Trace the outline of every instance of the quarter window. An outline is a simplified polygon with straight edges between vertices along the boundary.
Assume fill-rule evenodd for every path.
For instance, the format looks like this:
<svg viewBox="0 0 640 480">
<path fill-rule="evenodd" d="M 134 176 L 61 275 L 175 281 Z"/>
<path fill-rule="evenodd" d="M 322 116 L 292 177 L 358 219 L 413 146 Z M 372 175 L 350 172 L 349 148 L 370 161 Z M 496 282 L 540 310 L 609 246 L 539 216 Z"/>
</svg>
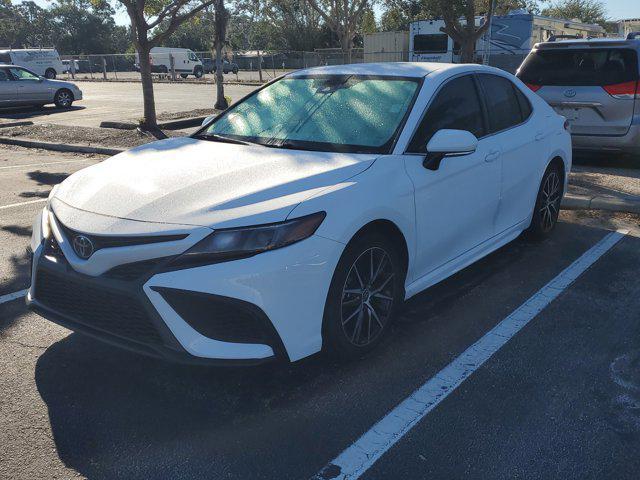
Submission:
<svg viewBox="0 0 640 480">
<path fill-rule="evenodd" d="M 521 123 L 523 120 L 521 109 L 516 93 L 515 88 L 510 80 L 501 76 L 486 74 L 478 75 L 484 91 L 484 96 L 487 107 L 489 121 L 490 133 L 495 133 L 512 127 Z"/>
<path fill-rule="evenodd" d="M 452 80 L 445 84 L 437 93 L 435 98 L 429 107 L 410 143 L 408 151 L 415 153 L 426 153 L 426 145 L 434 134 L 440 129 L 453 129 L 469 131 L 479 138 L 485 135 L 485 130 L 482 110 L 474 80 L 471 76 L 467 75 Z"/>
<path fill-rule="evenodd" d="M 532 109 L 531 105 L 529 101 L 519 88 L 514 85 L 514 88 L 518 102 L 520 107 L 522 120 L 523 122 L 527 120 L 532 113 Z"/>
</svg>

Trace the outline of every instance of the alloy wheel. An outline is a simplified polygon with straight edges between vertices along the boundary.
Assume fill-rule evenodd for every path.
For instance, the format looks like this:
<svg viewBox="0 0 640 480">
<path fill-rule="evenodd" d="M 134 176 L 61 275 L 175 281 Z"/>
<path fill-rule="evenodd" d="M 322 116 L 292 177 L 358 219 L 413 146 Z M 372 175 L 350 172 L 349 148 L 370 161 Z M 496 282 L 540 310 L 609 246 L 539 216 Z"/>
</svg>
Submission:
<svg viewBox="0 0 640 480">
<path fill-rule="evenodd" d="M 350 268 L 342 291 L 341 304 L 341 322 L 343 332 L 350 343 L 359 347 L 363 347 L 373 343 L 382 332 L 389 319 L 392 312 L 395 295 L 394 267 L 388 253 L 380 247 L 372 247 L 361 253 Z"/>
<path fill-rule="evenodd" d="M 551 231 L 559 213 L 561 194 L 560 178 L 556 171 L 552 171 L 546 176 L 541 193 L 540 218 L 542 230 L 546 232 Z"/>
<path fill-rule="evenodd" d="M 72 101 L 71 95 L 67 92 L 65 91 L 61 91 L 58 95 L 58 104 L 64 107 L 67 107 L 71 105 Z"/>
</svg>

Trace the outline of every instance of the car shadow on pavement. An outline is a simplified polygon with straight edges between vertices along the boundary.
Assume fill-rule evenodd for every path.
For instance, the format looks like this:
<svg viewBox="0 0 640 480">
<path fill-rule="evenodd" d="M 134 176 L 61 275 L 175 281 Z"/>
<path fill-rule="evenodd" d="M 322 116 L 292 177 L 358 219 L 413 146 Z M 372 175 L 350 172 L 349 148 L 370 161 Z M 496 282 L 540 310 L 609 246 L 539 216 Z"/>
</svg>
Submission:
<svg viewBox="0 0 640 480">
<path fill-rule="evenodd" d="M 74 106 L 67 108 L 58 108 L 54 106 L 46 106 L 42 107 L 26 107 L 20 108 L 0 109 L 0 118 L 15 120 L 21 120 L 48 115 L 52 115 L 85 109 L 87 107 L 81 106 Z"/>
<path fill-rule="evenodd" d="M 379 403 L 384 407 L 374 409 L 376 418 L 396 398 L 401 398 L 415 388 L 413 379 L 431 376 L 450 361 L 453 352 L 467 347 L 560 271 L 554 259 L 548 255 L 549 249 L 571 261 L 607 233 L 604 229 L 563 223 L 557 236 L 535 244 L 520 238 L 440 284 L 410 299 L 392 336 L 364 360 L 338 366 L 319 354 L 295 364 L 273 364 L 249 368 L 210 368 L 178 365 L 137 355 L 74 333 L 51 345 L 37 360 L 35 375 L 36 388 L 47 407 L 57 454 L 66 466 L 91 479 L 114 478 L 213 478 L 212 471 L 224 471 L 226 478 L 271 477 L 260 468 L 294 462 L 284 450 L 290 448 L 306 458 L 331 457 L 310 447 L 336 442 L 335 428 L 358 435 L 370 422 L 350 424 L 349 409 L 366 410 Z M 488 298 L 489 282 L 510 288 L 493 289 L 499 296 Z M 531 268 L 523 280 L 522 269 L 529 264 Z M 243 477 L 237 470 L 254 472 Z M 471 311 L 464 302 L 477 305 Z"/>
</svg>

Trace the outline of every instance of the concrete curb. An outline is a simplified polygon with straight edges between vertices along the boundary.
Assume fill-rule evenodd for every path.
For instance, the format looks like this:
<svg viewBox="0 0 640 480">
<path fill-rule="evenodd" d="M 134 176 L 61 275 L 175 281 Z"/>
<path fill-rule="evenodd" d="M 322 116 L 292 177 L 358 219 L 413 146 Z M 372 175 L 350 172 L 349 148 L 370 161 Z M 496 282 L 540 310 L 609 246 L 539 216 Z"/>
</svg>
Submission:
<svg viewBox="0 0 640 480">
<path fill-rule="evenodd" d="M 560 207 L 565 210 L 601 210 L 617 212 L 640 214 L 640 198 L 639 200 L 607 196 L 596 196 L 578 195 L 566 194 Z"/>
<path fill-rule="evenodd" d="M 20 126 L 24 126 L 33 125 L 33 121 L 11 121 L 9 122 L 1 122 L 0 124 L 0 128 L 6 128 Z"/>
<path fill-rule="evenodd" d="M 23 138 L 1 137 L 0 135 L 0 144 L 14 145 L 29 148 L 36 148 L 55 151 L 79 153 L 92 153 L 108 155 L 114 155 L 123 152 L 124 150 L 115 148 L 94 146 L 68 144 L 64 144 L 40 141 Z"/>
<path fill-rule="evenodd" d="M 172 130 L 177 130 L 199 126 L 207 116 L 200 116 L 198 117 L 194 117 L 172 120 L 158 123 L 158 127 L 161 129 Z M 139 125 L 131 122 L 111 121 L 104 121 L 100 123 L 100 128 L 107 128 L 129 130 L 135 130 Z"/>
</svg>

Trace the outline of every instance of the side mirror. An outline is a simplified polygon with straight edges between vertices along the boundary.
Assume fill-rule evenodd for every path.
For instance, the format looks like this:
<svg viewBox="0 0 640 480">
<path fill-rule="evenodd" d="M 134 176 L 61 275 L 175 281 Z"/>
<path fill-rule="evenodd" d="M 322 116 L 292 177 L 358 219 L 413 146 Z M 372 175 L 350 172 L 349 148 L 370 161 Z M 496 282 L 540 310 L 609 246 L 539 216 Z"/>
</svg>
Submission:
<svg viewBox="0 0 640 480">
<path fill-rule="evenodd" d="M 427 144 L 427 155 L 423 163 L 424 167 L 431 170 L 437 170 L 442 160 L 447 157 L 461 156 L 475 152 L 478 144 L 478 139 L 469 131 L 449 129 L 443 129 L 436 132 Z"/>
</svg>

